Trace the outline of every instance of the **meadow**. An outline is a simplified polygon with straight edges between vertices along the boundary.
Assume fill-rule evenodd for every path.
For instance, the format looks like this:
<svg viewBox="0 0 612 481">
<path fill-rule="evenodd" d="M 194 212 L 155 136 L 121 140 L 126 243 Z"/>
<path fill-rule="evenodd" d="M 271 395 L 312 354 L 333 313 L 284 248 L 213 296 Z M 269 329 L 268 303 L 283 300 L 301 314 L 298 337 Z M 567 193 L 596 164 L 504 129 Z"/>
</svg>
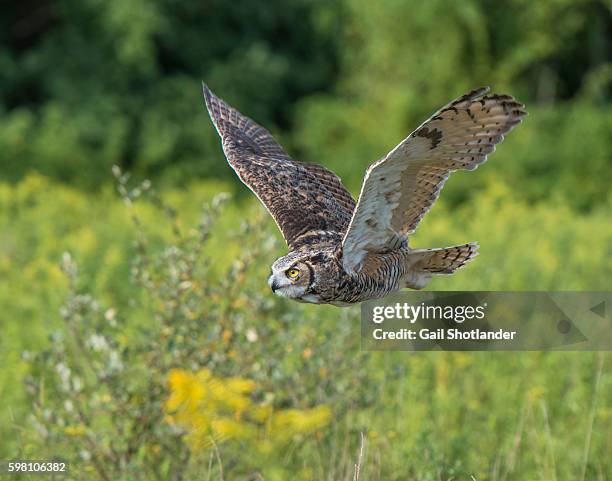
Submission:
<svg viewBox="0 0 612 481">
<path fill-rule="evenodd" d="M 609 452 L 612 445 L 612 383 L 608 358 L 602 353 L 366 353 L 359 350 L 359 310 L 297 304 L 273 297 L 266 283 L 270 262 L 283 252 L 282 240 L 261 206 L 251 199 L 231 200 L 221 193 L 231 189 L 212 183 L 194 183 L 185 189 L 160 193 L 122 176 L 115 187 L 93 197 L 55 183 L 33 174 L 14 186 L 2 184 L 2 244 L 11 254 L 2 266 L 1 301 L 6 322 L 2 342 L 5 364 L 1 379 L 3 457 L 64 457 L 71 462 L 73 479 L 205 479 L 352 479 L 361 432 L 367 440 L 362 479 L 582 479 L 609 479 Z M 577 216 L 565 205 L 528 205 L 500 181 L 491 183 L 458 209 L 442 199 L 420 229 L 413 245 L 437 245 L 480 239 L 483 251 L 476 261 L 453 277 L 435 279 L 431 289 L 520 290 L 530 287 L 559 290 L 599 289 L 612 273 L 609 248 L 612 243 L 612 228 L 606 208 Z"/>
</svg>

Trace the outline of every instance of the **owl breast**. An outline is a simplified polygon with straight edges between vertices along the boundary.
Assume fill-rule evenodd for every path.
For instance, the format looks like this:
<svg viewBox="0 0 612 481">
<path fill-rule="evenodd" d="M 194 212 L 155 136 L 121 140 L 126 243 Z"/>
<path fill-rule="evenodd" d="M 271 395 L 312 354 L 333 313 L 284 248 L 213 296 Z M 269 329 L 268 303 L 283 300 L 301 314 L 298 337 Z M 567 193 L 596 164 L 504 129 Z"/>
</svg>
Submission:
<svg viewBox="0 0 612 481">
<path fill-rule="evenodd" d="M 370 299 L 383 297 L 401 288 L 405 279 L 410 278 L 412 264 L 409 260 L 410 248 L 400 248 L 384 253 L 370 254 L 366 267 L 356 274 L 349 274 L 343 269 L 340 259 L 336 256 L 317 256 L 323 261 L 313 265 L 316 280 L 311 291 L 301 298 L 305 302 L 326 303 L 338 306 L 347 306 L 359 302 Z"/>
</svg>

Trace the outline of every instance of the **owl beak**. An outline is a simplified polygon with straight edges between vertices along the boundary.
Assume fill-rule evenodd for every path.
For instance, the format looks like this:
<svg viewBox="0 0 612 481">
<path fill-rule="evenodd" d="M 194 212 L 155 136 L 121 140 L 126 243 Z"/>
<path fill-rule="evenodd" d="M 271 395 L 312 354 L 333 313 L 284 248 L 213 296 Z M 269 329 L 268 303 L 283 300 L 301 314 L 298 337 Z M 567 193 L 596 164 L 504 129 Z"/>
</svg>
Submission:
<svg viewBox="0 0 612 481">
<path fill-rule="evenodd" d="M 269 283 L 269 284 L 271 288 L 274 293 L 279 289 L 280 285 L 276 280 L 277 279 L 271 279 Z"/>
</svg>

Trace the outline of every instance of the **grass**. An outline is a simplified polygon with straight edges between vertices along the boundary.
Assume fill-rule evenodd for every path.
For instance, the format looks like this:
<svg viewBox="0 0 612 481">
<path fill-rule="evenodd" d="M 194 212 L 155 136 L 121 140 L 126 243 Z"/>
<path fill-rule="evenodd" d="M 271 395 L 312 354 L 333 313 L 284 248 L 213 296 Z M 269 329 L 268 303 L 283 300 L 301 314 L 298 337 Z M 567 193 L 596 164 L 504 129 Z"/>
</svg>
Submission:
<svg viewBox="0 0 612 481">
<path fill-rule="evenodd" d="M 48 336 L 67 329 L 58 311 L 72 295 L 92 295 L 101 306 L 83 332 L 101 333 L 116 341 L 129 369 L 116 377 L 116 389 L 145 394 L 151 386 L 162 386 L 151 402 L 163 405 L 166 365 L 195 371 L 196 356 L 184 356 L 147 366 L 147 351 L 138 351 L 150 341 L 160 356 L 173 351 L 158 339 L 164 322 L 177 332 L 168 339 L 190 338 L 207 353 L 199 361 L 220 377 L 238 376 L 256 380 L 261 388 L 253 393 L 255 403 L 268 403 L 276 409 L 306 409 L 325 404 L 333 411 L 329 423 L 312 431 L 300 432 L 271 451 L 259 454 L 249 439 L 224 439 L 211 449 L 193 450 L 184 479 L 222 479 L 345 479 L 392 480 L 489 479 L 497 481 L 526 480 L 607 480 L 612 476 L 612 380 L 609 357 L 599 353 L 359 353 L 359 309 L 303 305 L 271 297 L 265 281 L 271 261 L 284 250 L 274 226 L 254 201 L 230 201 L 223 209 L 188 280 L 197 286 L 178 303 L 171 303 L 173 289 L 186 279 L 171 280 L 175 269 L 181 273 L 196 245 L 181 238 L 197 239 L 203 206 L 224 186 L 196 183 L 181 191 L 169 191 L 150 203 L 137 202 L 132 211 L 110 189 L 90 196 L 33 175 L 15 186 L 0 185 L 0 249 L 9 254 L 0 260 L 1 350 L 5 368 L 0 375 L 0 394 L 4 402 L 0 412 L 0 457 L 8 459 L 24 453 L 41 453 L 46 443 L 32 428 L 32 399 L 23 386 L 27 376 L 47 372 L 48 404 L 62 413 L 64 396 L 54 371 L 32 361 L 33 354 L 47 348 L 54 363 L 59 359 Z M 579 213 L 560 202 L 526 205 L 503 184 L 493 182 L 458 208 L 442 202 L 427 216 L 412 245 L 440 247 L 478 239 L 482 246 L 480 258 L 455 276 L 435 279 L 431 290 L 593 290 L 605 288 L 612 273 L 612 227 L 608 208 Z M 80 432 L 51 423 L 64 456 L 73 456 L 73 479 L 98 479 L 79 456 Z M 169 433 L 152 425 L 148 443 L 133 464 L 163 460 L 153 446 L 170 442 Z M 108 430 L 130 425 L 131 416 L 123 413 L 91 433 L 102 453 Z M 131 281 L 143 241 L 149 254 L 151 284 Z M 80 270 L 74 293 L 60 267 L 63 251 L 70 251 Z M 85 377 L 86 387 L 79 395 L 85 404 L 107 392 Z M 107 333 L 103 314 L 111 308 L 118 312 L 119 328 Z M 117 406 L 142 407 L 136 399 L 112 400 Z M 68 345 L 64 354 L 67 364 L 81 362 Z M 127 471 L 118 473 L 116 479 L 150 479 Z M 367 450 L 359 447 L 361 432 L 368 436 Z M 138 216 L 140 229 L 134 228 L 129 212 Z M 189 315 L 193 308 L 194 327 L 185 328 Z M 250 329 L 258 334 L 256 342 L 246 339 Z M 252 227 L 242 226 L 244 218 L 254 218 Z M 227 335 L 227 344 L 213 344 Z M 181 436 L 172 439 L 183 449 Z M 22 350 L 33 353 L 22 359 Z"/>
</svg>

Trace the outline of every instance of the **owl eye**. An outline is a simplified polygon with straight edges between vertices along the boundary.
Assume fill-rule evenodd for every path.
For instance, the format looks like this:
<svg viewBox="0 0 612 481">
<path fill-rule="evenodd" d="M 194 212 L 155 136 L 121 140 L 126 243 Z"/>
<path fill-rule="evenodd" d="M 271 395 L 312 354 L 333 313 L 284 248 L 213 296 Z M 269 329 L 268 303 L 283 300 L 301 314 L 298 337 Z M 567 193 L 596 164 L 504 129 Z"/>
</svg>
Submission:
<svg viewBox="0 0 612 481">
<path fill-rule="evenodd" d="M 286 276 L 291 279 L 296 279 L 298 278 L 300 273 L 299 269 L 295 268 L 291 268 L 286 271 Z"/>
</svg>

